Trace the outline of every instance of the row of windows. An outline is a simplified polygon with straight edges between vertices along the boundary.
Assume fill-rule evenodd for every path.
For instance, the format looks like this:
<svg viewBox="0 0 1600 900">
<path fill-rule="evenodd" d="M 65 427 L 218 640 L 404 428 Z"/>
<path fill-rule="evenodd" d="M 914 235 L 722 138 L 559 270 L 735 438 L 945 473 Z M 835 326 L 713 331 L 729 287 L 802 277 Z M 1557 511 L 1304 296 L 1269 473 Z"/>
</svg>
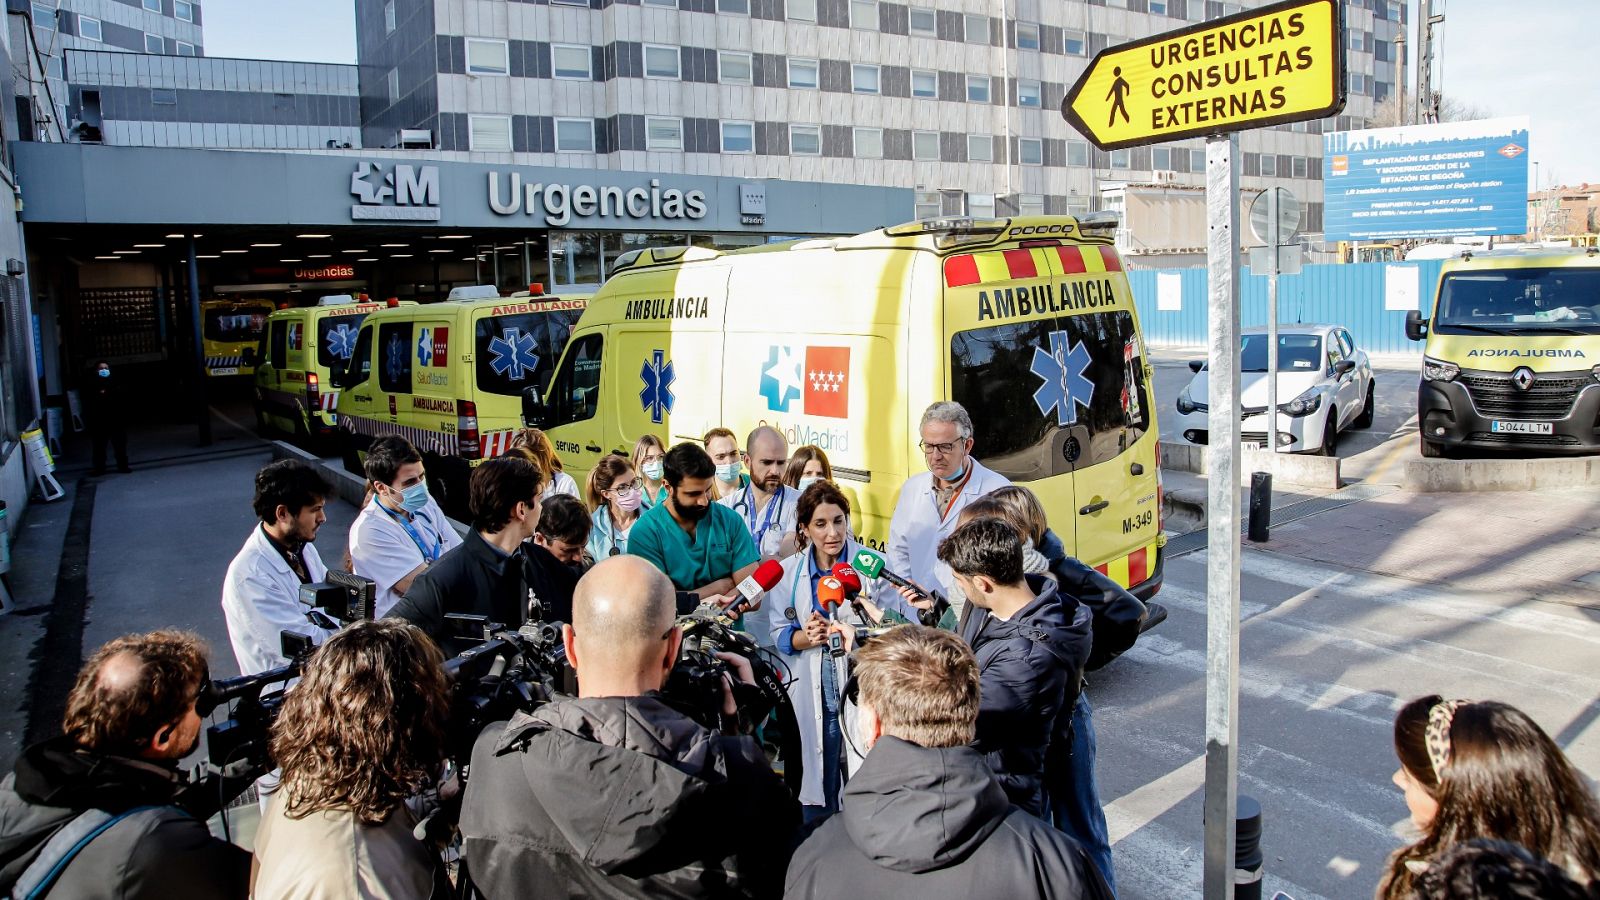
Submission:
<svg viewBox="0 0 1600 900">
<path fill-rule="evenodd" d="M 77 15 L 77 36 L 87 41 L 104 42 L 104 28 L 101 19 L 84 15 Z M 56 9 L 42 3 L 33 3 L 32 17 L 36 28 L 56 29 Z M 166 52 L 165 39 L 156 33 L 144 33 L 143 39 L 145 53 L 162 54 Z M 177 56 L 196 56 L 196 46 L 192 43 L 175 39 Z M 193 5 L 180 0 L 174 5 L 179 12 L 179 18 L 189 17 L 185 21 L 192 21 Z M 160 11 L 160 0 L 145 0 L 145 8 L 149 9 L 154 2 L 155 11 Z"/>
<path fill-rule="evenodd" d="M 174 0 L 174 15 L 178 20 L 194 23 L 194 4 L 188 0 Z M 163 7 L 162 0 L 142 0 L 143 7 L 146 11 L 163 14 Z"/>
</svg>

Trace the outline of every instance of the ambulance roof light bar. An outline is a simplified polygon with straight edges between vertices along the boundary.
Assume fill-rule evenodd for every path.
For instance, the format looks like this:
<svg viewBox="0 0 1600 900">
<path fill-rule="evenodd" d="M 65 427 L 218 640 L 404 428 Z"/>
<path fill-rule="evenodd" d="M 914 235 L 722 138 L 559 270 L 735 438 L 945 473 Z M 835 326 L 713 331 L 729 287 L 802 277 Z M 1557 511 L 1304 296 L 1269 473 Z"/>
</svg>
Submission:
<svg viewBox="0 0 1600 900">
<path fill-rule="evenodd" d="M 978 219 L 962 216 L 925 219 L 883 229 L 886 235 L 892 237 L 909 237 L 923 235 L 933 235 L 936 248 L 945 249 L 961 244 L 991 240 L 1004 233 L 1011 219 L 990 218 Z"/>
<path fill-rule="evenodd" d="M 1114 211 L 1104 210 L 1087 213 L 1077 218 L 1080 234 L 1103 236 L 1113 236 L 1120 226 L 1120 214 Z"/>
</svg>

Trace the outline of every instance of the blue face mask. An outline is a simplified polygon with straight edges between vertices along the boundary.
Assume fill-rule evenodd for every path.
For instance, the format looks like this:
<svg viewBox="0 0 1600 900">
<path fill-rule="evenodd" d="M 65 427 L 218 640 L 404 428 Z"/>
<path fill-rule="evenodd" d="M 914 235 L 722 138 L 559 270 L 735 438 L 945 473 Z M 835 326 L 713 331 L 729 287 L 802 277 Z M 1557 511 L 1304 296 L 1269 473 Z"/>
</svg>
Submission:
<svg viewBox="0 0 1600 900">
<path fill-rule="evenodd" d="M 723 464 L 716 466 L 716 474 L 717 478 L 725 483 L 732 483 L 736 481 L 741 473 L 742 469 L 742 462 L 735 461 L 730 463 Z"/>
<path fill-rule="evenodd" d="M 797 489 L 802 493 L 811 486 L 821 480 L 819 477 L 801 477 L 798 482 Z"/>
<path fill-rule="evenodd" d="M 952 483 L 959 481 L 965 474 L 965 465 L 964 465 L 953 473 L 945 480 Z"/>
<path fill-rule="evenodd" d="M 107 378 L 111 377 L 111 372 L 109 368 L 107 369 L 103 369 L 97 370 L 98 377 Z"/>
<path fill-rule="evenodd" d="M 425 507 L 429 497 L 425 478 L 416 484 L 402 490 L 402 507 L 407 513 L 415 514 Z"/>
</svg>

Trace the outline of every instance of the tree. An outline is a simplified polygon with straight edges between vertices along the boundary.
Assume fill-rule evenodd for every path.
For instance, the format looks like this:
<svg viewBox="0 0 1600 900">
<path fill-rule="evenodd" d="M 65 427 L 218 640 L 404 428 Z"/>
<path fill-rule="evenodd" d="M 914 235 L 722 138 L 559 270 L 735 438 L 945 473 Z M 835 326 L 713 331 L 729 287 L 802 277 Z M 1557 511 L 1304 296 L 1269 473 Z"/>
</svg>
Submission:
<svg viewBox="0 0 1600 900">
<path fill-rule="evenodd" d="M 1391 93 L 1384 101 L 1376 105 L 1374 112 L 1368 123 L 1368 127 L 1391 127 L 1413 123 L 1415 97 L 1409 94 L 1403 108 L 1398 93 Z M 1439 122 L 1467 121 L 1491 117 L 1492 113 L 1486 108 L 1435 92 L 1439 100 Z"/>
</svg>

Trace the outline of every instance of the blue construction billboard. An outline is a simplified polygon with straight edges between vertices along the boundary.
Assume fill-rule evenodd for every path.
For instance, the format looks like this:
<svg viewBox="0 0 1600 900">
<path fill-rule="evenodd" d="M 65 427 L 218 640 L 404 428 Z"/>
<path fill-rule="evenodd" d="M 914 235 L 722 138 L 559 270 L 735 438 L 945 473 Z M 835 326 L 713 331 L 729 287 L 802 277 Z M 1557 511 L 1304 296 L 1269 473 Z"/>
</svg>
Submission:
<svg viewBox="0 0 1600 900">
<path fill-rule="evenodd" d="M 1462 236 L 1519 235 L 1527 232 L 1529 118 L 1505 118 L 1332 133 L 1325 136 L 1323 184 L 1325 200 L 1324 227 L 1326 240 L 1374 240 Z"/>
</svg>

